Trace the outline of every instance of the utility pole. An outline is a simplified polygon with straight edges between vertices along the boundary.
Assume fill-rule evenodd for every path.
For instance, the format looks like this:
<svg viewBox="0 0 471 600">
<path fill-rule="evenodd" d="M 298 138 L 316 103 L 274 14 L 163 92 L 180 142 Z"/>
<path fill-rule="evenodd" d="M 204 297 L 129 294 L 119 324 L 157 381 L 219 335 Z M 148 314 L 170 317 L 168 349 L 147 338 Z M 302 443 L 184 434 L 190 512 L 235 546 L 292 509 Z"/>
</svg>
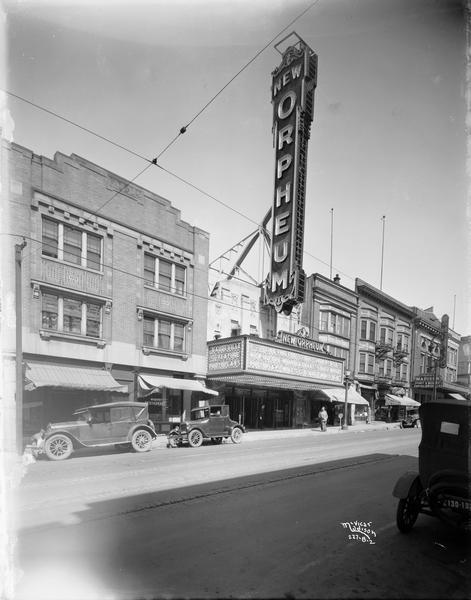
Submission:
<svg viewBox="0 0 471 600">
<path fill-rule="evenodd" d="M 23 238 L 23 243 L 15 245 L 15 292 L 16 332 L 16 392 L 16 434 L 17 450 L 20 455 L 23 451 L 23 369 L 22 336 L 22 252 L 26 245 L 26 242 Z"/>
</svg>

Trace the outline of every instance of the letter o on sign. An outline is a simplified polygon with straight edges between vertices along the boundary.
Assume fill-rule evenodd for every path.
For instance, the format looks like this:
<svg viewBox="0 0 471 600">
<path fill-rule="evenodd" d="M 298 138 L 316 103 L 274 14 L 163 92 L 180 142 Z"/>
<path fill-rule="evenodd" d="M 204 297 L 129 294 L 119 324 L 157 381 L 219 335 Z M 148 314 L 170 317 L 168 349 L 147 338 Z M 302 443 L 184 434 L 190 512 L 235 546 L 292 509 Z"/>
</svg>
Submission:
<svg viewBox="0 0 471 600">
<path fill-rule="evenodd" d="M 277 111 L 279 119 L 284 119 L 288 117 L 292 112 L 296 104 L 296 93 L 293 91 L 289 91 L 281 98 L 279 102 Z"/>
</svg>

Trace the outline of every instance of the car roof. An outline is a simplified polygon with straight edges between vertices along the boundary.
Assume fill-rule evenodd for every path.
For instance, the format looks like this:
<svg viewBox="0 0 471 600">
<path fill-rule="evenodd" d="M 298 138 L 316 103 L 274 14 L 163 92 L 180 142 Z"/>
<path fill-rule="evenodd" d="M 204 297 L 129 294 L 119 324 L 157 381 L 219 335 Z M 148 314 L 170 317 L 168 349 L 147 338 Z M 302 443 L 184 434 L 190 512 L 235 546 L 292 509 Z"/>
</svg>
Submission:
<svg viewBox="0 0 471 600">
<path fill-rule="evenodd" d="M 148 406 L 147 403 L 127 401 L 121 401 L 117 402 L 112 402 L 94 405 L 92 405 L 78 409 L 73 413 L 75 414 L 87 411 L 87 410 L 94 409 L 114 407 L 130 407 L 143 408 Z"/>
</svg>

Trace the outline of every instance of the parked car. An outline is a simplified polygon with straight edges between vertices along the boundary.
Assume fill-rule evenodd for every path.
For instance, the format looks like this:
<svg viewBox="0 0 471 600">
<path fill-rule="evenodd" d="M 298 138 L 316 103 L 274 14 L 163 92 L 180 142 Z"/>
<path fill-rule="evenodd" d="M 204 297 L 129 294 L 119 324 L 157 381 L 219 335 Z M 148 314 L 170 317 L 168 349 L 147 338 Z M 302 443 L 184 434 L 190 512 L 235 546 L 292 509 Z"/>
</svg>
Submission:
<svg viewBox="0 0 471 600">
<path fill-rule="evenodd" d="M 205 439 L 210 440 L 215 444 L 219 444 L 225 439 L 231 438 L 232 442 L 237 444 L 241 442 L 245 429 L 243 425 L 229 418 L 229 405 L 213 405 L 195 408 L 191 412 L 190 419 L 181 423 L 173 429 L 168 435 L 168 447 L 175 447 L 187 443 L 192 447 L 199 447 Z"/>
<path fill-rule="evenodd" d="M 30 447 L 34 456 L 45 453 L 50 460 L 63 460 L 69 457 L 75 449 L 114 446 L 120 449 L 132 449 L 137 452 L 146 452 L 152 449 L 152 440 L 157 437 L 153 423 L 149 419 L 147 403 L 125 401 L 108 403 L 86 407 L 78 410 L 73 413 L 75 420 L 57 423 L 50 423 L 46 429 L 34 435 Z"/>
<path fill-rule="evenodd" d="M 414 410 L 407 411 L 404 418 L 401 421 L 401 428 L 411 428 L 420 426 L 420 419 L 419 414 L 417 409 L 412 409 Z"/>
</svg>

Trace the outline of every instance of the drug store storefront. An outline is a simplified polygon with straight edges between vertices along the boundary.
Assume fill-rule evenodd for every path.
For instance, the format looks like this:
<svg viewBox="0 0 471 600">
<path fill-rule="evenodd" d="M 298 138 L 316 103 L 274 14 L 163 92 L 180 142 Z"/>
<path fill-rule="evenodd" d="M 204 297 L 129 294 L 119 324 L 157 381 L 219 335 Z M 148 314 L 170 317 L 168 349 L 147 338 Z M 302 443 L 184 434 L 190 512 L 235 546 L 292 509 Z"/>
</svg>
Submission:
<svg viewBox="0 0 471 600">
<path fill-rule="evenodd" d="M 207 382 L 208 386 L 219 392 L 219 400 L 229 405 L 231 418 L 241 422 L 249 429 L 274 428 L 298 428 L 311 425 L 315 420 L 322 404 L 328 402 L 327 397 L 320 391 L 326 388 L 343 386 L 344 361 L 328 355 L 323 345 L 317 342 L 289 334 L 279 335 L 276 340 L 268 340 L 248 335 L 220 339 L 208 342 L 208 361 Z"/>
</svg>

